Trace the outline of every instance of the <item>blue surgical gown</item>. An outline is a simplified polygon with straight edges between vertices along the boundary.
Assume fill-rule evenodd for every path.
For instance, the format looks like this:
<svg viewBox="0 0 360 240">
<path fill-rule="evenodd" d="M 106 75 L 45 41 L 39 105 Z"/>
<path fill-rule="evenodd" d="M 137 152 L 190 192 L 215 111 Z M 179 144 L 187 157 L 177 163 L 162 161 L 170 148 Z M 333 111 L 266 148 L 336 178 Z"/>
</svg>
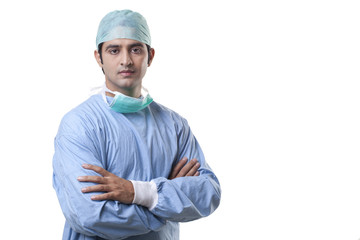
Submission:
<svg viewBox="0 0 360 240">
<path fill-rule="evenodd" d="M 221 192 L 219 182 L 212 170 L 206 162 L 200 146 L 191 131 L 186 120 L 173 111 L 155 102 L 139 112 L 123 114 L 112 111 L 103 100 L 101 95 L 94 95 L 64 116 L 55 139 L 55 151 L 53 159 L 53 184 L 66 220 L 64 229 L 63 238 L 68 240 L 83 239 L 89 240 L 98 239 L 160 239 L 179 239 L 179 222 L 191 221 L 211 214 L 219 205 Z M 97 175 L 97 173 L 81 168 L 84 163 L 100 166 L 110 172 L 124 179 L 142 181 L 155 181 L 158 193 L 158 201 L 155 207 L 151 209 L 135 204 L 123 204 L 117 201 L 110 200 L 104 201 L 94 201 L 89 198 L 95 193 L 82 193 L 81 188 L 95 184 L 79 182 L 76 177 L 87 175 Z M 168 177 L 174 165 L 185 156 L 190 159 L 195 158 L 200 162 L 200 176 L 192 177 L 182 177 L 171 180 Z"/>
</svg>

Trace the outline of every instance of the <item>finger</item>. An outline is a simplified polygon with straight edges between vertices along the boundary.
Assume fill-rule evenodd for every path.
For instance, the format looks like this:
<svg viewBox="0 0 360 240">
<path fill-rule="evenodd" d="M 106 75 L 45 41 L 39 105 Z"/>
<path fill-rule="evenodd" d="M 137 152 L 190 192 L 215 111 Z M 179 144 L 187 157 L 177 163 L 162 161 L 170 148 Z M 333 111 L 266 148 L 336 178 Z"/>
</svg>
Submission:
<svg viewBox="0 0 360 240">
<path fill-rule="evenodd" d="M 83 193 L 96 192 L 109 192 L 109 188 L 108 185 L 98 184 L 99 185 L 95 185 L 82 188 L 81 190 Z"/>
<path fill-rule="evenodd" d="M 112 194 L 110 193 L 105 193 L 103 194 L 95 195 L 91 196 L 91 200 L 97 201 L 106 200 L 112 200 Z"/>
<path fill-rule="evenodd" d="M 177 177 L 181 177 L 186 176 L 186 175 L 194 166 L 197 162 L 197 159 L 193 159 L 191 160 L 182 168 L 177 176 Z"/>
<path fill-rule="evenodd" d="M 101 184 L 106 182 L 106 179 L 104 177 L 98 176 L 79 176 L 77 179 L 78 181 L 83 182 L 90 182 L 99 183 Z"/>
<path fill-rule="evenodd" d="M 86 169 L 94 171 L 105 177 L 106 176 L 107 176 L 111 173 L 102 168 L 101 167 L 89 164 L 83 164 L 82 167 Z"/>
<path fill-rule="evenodd" d="M 188 172 L 186 175 L 187 176 L 196 176 L 194 175 L 198 172 L 197 171 L 200 167 L 200 163 L 197 162 Z"/>
<path fill-rule="evenodd" d="M 183 157 L 176 165 L 173 169 L 170 175 L 169 179 L 171 179 L 175 178 L 186 163 L 188 159 L 185 157 Z"/>
<path fill-rule="evenodd" d="M 200 172 L 198 170 L 194 176 L 200 176 Z"/>
</svg>

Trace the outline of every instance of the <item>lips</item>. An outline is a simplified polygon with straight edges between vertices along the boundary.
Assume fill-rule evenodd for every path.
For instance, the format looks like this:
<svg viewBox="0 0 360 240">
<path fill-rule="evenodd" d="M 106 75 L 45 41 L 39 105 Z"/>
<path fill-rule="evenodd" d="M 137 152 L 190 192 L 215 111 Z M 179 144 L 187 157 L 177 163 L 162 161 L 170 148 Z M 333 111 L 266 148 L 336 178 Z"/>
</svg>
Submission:
<svg viewBox="0 0 360 240">
<path fill-rule="evenodd" d="M 130 75 L 134 74 L 135 71 L 131 70 L 123 70 L 119 72 L 120 75 L 125 76 L 132 76 Z"/>
</svg>

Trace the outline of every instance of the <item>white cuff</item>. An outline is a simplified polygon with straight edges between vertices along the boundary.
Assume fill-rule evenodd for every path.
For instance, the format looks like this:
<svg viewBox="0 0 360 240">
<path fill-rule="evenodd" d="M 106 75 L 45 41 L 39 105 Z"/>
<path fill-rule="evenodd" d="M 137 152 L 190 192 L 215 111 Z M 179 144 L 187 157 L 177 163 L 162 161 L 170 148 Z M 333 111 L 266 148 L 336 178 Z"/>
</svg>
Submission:
<svg viewBox="0 0 360 240">
<path fill-rule="evenodd" d="M 134 197 L 133 204 L 144 206 L 148 208 L 151 210 L 155 207 L 158 202 L 158 196 L 157 187 L 155 183 L 156 182 L 151 181 L 151 182 L 138 181 L 130 180 L 132 182 L 134 189 Z"/>
</svg>

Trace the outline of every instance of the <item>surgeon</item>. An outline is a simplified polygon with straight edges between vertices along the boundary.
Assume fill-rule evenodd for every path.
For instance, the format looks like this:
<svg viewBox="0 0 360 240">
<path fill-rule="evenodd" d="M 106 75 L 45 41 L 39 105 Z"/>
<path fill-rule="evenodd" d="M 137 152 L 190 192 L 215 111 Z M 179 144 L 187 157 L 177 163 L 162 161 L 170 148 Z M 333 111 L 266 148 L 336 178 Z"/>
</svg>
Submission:
<svg viewBox="0 0 360 240">
<path fill-rule="evenodd" d="M 72 110 L 63 117 L 55 141 L 55 151 L 53 159 L 53 184 L 66 220 L 63 235 L 64 240 L 126 239 L 133 240 L 179 240 L 179 222 L 191 221 L 210 215 L 219 206 L 221 193 L 219 181 L 205 160 L 203 153 L 186 120 L 173 111 L 156 102 L 142 85 L 142 80 L 156 53 L 151 46 L 150 32 L 144 17 L 138 13 L 128 10 L 109 12 L 101 21 L 98 30 L 96 41 L 95 59 L 105 75 L 105 82 L 100 91 Z"/>
</svg>

